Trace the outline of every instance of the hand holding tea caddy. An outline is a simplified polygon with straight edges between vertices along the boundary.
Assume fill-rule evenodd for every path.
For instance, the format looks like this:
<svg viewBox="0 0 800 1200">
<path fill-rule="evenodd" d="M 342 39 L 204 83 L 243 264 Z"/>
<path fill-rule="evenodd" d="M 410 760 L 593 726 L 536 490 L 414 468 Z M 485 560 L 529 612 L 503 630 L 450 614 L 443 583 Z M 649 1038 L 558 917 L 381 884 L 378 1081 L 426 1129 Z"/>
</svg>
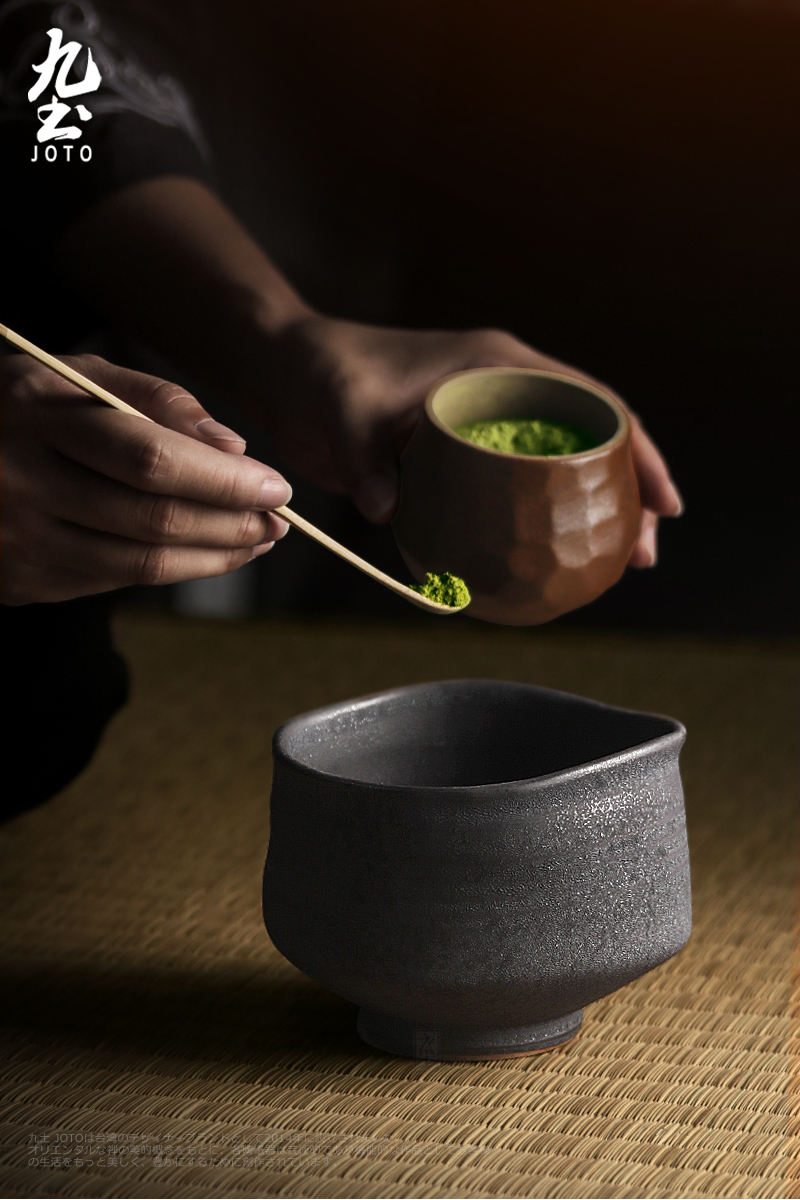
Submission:
<svg viewBox="0 0 800 1200">
<path fill-rule="evenodd" d="M 290 400 L 272 413 L 271 433 L 287 461 L 308 479 L 336 491 L 346 491 L 366 518 L 381 524 L 395 516 L 399 499 L 398 453 L 405 447 L 417 423 L 424 397 L 439 379 L 463 370 L 488 367 L 528 368 L 558 373 L 602 389 L 624 407 L 631 425 L 631 452 L 643 509 L 640 535 L 628 564 L 641 569 L 655 564 L 657 557 L 658 518 L 679 516 L 683 504 L 662 456 L 637 417 L 612 390 L 581 371 L 537 351 L 503 330 L 485 329 L 461 332 L 384 329 L 313 315 L 288 326 L 279 337 L 285 391 L 279 393 Z"/>
</svg>

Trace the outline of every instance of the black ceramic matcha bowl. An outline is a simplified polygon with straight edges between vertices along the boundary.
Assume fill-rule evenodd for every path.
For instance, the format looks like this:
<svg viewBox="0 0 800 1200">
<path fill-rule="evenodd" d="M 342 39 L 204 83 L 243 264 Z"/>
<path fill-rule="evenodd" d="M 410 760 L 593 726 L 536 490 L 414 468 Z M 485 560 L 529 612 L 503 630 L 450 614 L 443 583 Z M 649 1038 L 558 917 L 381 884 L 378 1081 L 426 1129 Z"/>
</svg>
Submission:
<svg viewBox="0 0 800 1200">
<path fill-rule="evenodd" d="M 390 1052 L 424 1058 L 479 1059 L 534 1052 L 560 1044 L 578 1032 L 583 1007 L 666 961 L 686 943 L 691 927 L 689 864 L 678 756 L 686 731 L 672 719 L 619 709 L 548 689 L 492 680 L 457 680 L 411 686 L 327 707 L 286 722 L 275 734 L 271 837 L 264 878 L 264 912 L 268 931 L 276 947 L 300 969 L 336 994 L 360 1005 L 358 1031 L 366 1042 Z"/>
</svg>

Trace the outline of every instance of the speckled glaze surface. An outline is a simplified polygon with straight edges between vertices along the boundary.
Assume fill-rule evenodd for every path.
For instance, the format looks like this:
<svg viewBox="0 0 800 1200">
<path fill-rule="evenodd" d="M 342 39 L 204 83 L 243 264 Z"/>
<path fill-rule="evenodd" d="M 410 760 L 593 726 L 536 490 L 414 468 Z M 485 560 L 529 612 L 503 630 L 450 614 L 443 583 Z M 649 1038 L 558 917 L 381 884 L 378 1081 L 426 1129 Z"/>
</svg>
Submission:
<svg viewBox="0 0 800 1200">
<path fill-rule="evenodd" d="M 434 1059 L 480 1059 L 532 1052 L 565 1042 L 578 1031 L 582 1008 L 663 962 L 685 945 L 691 926 L 689 863 L 678 756 L 686 731 L 667 717 L 630 712 L 532 685 L 485 680 L 460 680 L 412 686 L 328 707 L 286 722 L 275 734 L 270 843 L 264 877 L 264 913 L 268 931 L 277 948 L 296 966 L 330 990 L 360 1005 L 359 1031 L 366 1041 L 390 1052 Z"/>
<path fill-rule="evenodd" d="M 524 625 L 542 623 L 593 600 L 621 577 L 638 534 L 641 510 L 630 448 L 630 424 L 622 406 L 595 387 L 558 374 L 521 368 L 487 368 L 461 372 L 439 381 L 427 396 L 417 427 L 401 458 L 401 503 L 392 527 L 399 549 L 417 580 L 424 580 L 426 573 L 449 571 L 465 579 L 473 597 L 468 614 L 488 621 Z M 537 417 L 582 426 L 604 443 L 580 454 L 552 457 L 511 455 L 477 446 L 454 434 L 453 428 L 472 421 L 507 417 Z"/>
</svg>

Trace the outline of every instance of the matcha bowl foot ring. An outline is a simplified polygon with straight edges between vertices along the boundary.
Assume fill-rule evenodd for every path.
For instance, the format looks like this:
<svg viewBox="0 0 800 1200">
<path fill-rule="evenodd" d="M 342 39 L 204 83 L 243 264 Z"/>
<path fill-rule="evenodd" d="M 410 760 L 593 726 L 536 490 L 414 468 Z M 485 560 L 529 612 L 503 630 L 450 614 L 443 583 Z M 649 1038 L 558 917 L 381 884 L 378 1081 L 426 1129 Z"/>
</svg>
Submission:
<svg viewBox="0 0 800 1200">
<path fill-rule="evenodd" d="M 536 686 L 492 680 L 460 680 L 416 685 L 344 702 L 290 720 L 275 733 L 270 842 L 264 876 L 264 915 L 269 936 L 284 957 L 327 989 L 360 1006 L 357 1027 L 364 1042 L 390 1053 L 428 1059 L 483 1060 L 545 1051 L 570 1040 L 580 1028 L 582 1008 L 661 964 L 684 945 L 692 928 L 688 854 L 678 757 L 685 730 L 670 718 L 618 709 Z"/>
<path fill-rule="evenodd" d="M 360 1008 L 356 1029 L 363 1041 L 374 1047 L 400 1056 L 450 1061 L 477 1061 L 527 1055 L 555 1048 L 573 1039 L 581 1029 L 583 1010 L 555 1019 L 521 1027 L 467 1029 L 460 1027 L 427 1027 Z"/>
</svg>

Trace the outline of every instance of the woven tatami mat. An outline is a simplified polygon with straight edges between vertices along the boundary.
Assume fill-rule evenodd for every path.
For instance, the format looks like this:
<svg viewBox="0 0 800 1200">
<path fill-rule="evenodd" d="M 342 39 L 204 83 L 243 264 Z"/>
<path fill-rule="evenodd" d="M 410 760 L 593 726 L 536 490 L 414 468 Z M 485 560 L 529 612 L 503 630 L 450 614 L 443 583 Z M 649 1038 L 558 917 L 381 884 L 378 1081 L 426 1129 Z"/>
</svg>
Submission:
<svg viewBox="0 0 800 1200">
<path fill-rule="evenodd" d="M 135 698 L 116 719 L 88 772 L 54 801 L 8 825 L 0 836 L 4 916 L 0 938 L 4 1031 L 0 1118 L 0 1195 L 20 1197 L 781 1197 L 799 1194 L 790 1176 L 790 1033 L 791 797 L 796 770 L 792 745 L 797 669 L 792 647 L 492 629 L 464 619 L 400 628 L 267 622 L 235 625 L 127 616 L 118 622 L 118 639 L 134 669 Z M 270 948 L 260 917 L 260 875 L 266 848 L 270 733 L 281 720 L 333 700 L 411 681 L 472 675 L 531 681 L 679 717 L 690 730 L 682 761 L 690 826 L 696 928 L 687 949 L 666 965 L 587 1010 L 582 1036 L 562 1051 L 490 1064 L 439 1064 L 395 1058 L 369 1049 L 355 1035 L 355 1009 L 307 980 Z"/>
</svg>

